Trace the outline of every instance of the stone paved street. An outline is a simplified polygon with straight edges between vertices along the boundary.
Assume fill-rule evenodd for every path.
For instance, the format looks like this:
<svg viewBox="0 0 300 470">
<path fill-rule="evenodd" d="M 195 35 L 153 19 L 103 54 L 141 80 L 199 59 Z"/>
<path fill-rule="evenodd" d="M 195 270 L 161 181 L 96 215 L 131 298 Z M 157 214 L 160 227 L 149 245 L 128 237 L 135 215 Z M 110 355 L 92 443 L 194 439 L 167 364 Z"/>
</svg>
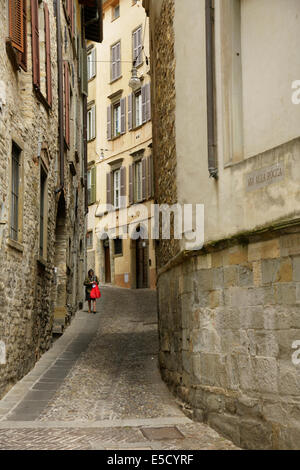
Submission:
<svg viewBox="0 0 300 470">
<path fill-rule="evenodd" d="M 0 449 L 190 449 L 236 449 L 233 445 L 206 425 L 195 423 L 185 416 L 161 379 L 157 365 L 157 334 L 156 297 L 154 291 L 144 290 L 132 291 L 104 286 L 96 315 L 89 315 L 86 311 L 78 313 L 65 333 L 40 360 L 32 371 L 13 387 L 0 403 Z"/>
</svg>

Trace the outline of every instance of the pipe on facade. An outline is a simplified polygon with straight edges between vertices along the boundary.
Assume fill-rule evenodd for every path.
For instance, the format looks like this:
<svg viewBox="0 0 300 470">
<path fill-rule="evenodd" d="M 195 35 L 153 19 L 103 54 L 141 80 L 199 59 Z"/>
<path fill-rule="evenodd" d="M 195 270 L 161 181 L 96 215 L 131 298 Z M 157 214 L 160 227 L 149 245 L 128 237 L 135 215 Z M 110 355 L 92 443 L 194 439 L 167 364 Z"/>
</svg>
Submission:
<svg viewBox="0 0 300 470">
<path fill-rule="evenodd" d="M 58 74 L 58 103 L 59 125 L 59 143 L 60 165 L 60 182 L 62 188 L 64 185 L 64 111 L 63 88 L 63 68 L 62 55 L 61 32 L 61 27 L 60 4 L 60 0 L 56 0 L 56 14 L 57 36 L 57 52 Z"/>
<path fill-rule="evenodd" d="M 208 165 L 209 175 L 214 178 L 218 178 L 218 173 L 216 153 L 216 134 L 215 111 L 215 106 L 214 83 L 215 79 L 214 72 L 214 37 L 213 33 L 214 9 L 213 0 L 206 0 L 205 3 L 206 31 L 206 66 L 207 88 L 207 124 L 208 146 Z"/>
</svg>

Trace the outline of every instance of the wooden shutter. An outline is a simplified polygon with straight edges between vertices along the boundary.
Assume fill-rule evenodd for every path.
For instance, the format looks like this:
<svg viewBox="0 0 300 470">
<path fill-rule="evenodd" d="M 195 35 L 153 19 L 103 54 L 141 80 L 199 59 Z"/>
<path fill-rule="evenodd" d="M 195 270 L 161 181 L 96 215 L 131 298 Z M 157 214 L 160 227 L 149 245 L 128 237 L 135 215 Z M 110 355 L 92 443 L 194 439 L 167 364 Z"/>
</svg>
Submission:
<svg viewBox="0 0 300 470">
<path fill-rule="evenodd" d="M 151 86 L 149 82 L 146 86 L 146 121 L 150 121 L 151 119 Z"/>
<path fill-rule="evenodd" d="M 46 81 L 47 97 L 47 101 L 50 107 L 52 104 L 52 90 L 51 69 L 51 50 L 50 33 L 49 12 L 48 7 L 46 3 L 44 4 L 45 26 L 45 35 L 46 57 Z"/>
<path fill-rule="evenodd" d="M 133 118 L 132 111 L 133 105 L 132 107 L 133 101 L 133 94 L 130 94 L 128 97 L 128 130 L 132 130 L 133 126 Z"/>
<path fill-rule="evenodd" d="M 96 167 L 92 167 L 90 171 L 91 171 L 91 178 L 90 201 L 91 204 L 95 203 L 96 199 Z"/>
<path fill-rule="evenodd" d="M 110 204 L 111 206 L 112 202 L 112 186 L 111 182 L 112 178 L 111 172 L 110 172 L 106 174 L 106 195 L 107 193 L 106 201 L 108 205 Z"/>
<path fill-rule="evenodd" d="M 9 0 L 9 36 L 11 40 L 13 46 L 18 50 L 23 53 L 24 51 L 24 34 L 23 11 L 23 0 Z"/>
<path fill-rule="evenodd" d="M 148 158 L 148 198 L 152 198 L 153 196 L 153 158 L 151 154 Z"/>
<path fill-rule="evenodd" d="M 133 187 L 133 165 L 132 163 L 129 167 L 129 203 L 130 205 L 133 204 L 134 200 Z"/>
<path fill-rule="evenodd" d="M 23 52 L 19 51 L 19 63 L 23 70 L 27 71 L 27 0 L 23 0 L 23 18 L 22 16 L 23 22 Z"/>
<path fill-rule="evenodd" d="M 33 79 L 33 85 L 38 88 L 40 88 L 40 67 L 39 44 L 39 36 L 38 13 L 38 0 L 31 0 L 31 14 L 32 36 L 32 57 Z"/>
<path fill-rule="evenodd" d="M 113 46 L 111 49 L 111 79 L 112 81 L 115 80 L 116 76 L 116 46 Z"/>
<path fill-rule="evenodd" d="M 137 56 L 138 52 L 137 43 L 137 31 L 134 31 L 133 34 L 133 63 L 134 61 L 136 66 L 137 64 Z"/>
<path fill-rule="evenodd" d="M 136 64 L 139 65 L 142 63 L 142 29 L 141 27 L 136 31 L 137 49 L 137 60 Z"/>
<path fill-rule="evenodd" d="M 126 167 L 121 167 L 120 172 L 121 188 L 120 186 L 121 204 L 121 208 L 126 207 Z"/>
<path fill-rule="evenodd" d="M 116 46 L 116 78 L 119 78 L 121 75 L 121 46 L 120 41 Z"/>
<path fill-rule="evenodd" d="M 112 107 L 111 105 L 107 107 L 107 140 L 111 140 L 112 138 Z"/>
<path fill-rule="evenodd" d="M 142 123 L 145 123 L 146 121 L 146 105 L 147 101 L 146 96 L 146 86 L 143 86 L 141 90 L 142 96 Z"/>
<path fill-rule="evenodd" d="M 126 130 L 126 98 L 122 98 L 120 101 L 121 113 L 121 134 L 125 134 Z"/>
<path fill-rule="evenodd" d="M 64 63 L 64 92 L 65 114 L 65 140 L 67 145 L 69 146 L 70 142 L 70 83 L 69 70 L 68 63 L 66 60 Z"/>
<path fill-rule="evenodd" d="M 146 198 L 146 167 L 146 158 L 143 158 L 142 161 L 142 199 L 145 200 Z"/>
</svg>

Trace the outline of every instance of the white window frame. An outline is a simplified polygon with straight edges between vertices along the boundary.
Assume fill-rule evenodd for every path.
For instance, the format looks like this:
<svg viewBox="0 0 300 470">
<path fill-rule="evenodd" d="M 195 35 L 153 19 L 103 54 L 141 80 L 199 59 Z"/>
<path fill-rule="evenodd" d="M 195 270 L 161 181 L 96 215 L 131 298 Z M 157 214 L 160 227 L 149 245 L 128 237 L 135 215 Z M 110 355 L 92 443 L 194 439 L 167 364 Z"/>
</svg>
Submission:
<svg viewBox="0 0 300 470">
<path fill-rule="evenodd" d="M 113 137 L 116 137 L 120 135 L 121 133 L 121 104 L 122 103 L 118 102 L 113 105 Z"/>
<path fill-rule="evenodd" d="M 121 173 L 120 169 L 113 171 L 113 187 L 114 205 L 115 209 L 119 209 L 120 208 L 120 204 L 121 186 Z"/>
<path fill-rule="evenodd" d="M 90 107 L 87 112 L 87 140 L 90 141 L 96 137 L 96 106 L 94 105 Z"/>
<path fill-rule="evenodd" d="M 90 80 L 96 76 L 96 49 L 94 46 L 91 51 L 87 54 L 87 70 L 88 80 Z"/>
<path fill-rule="evenodd" d="M 139 91 L 134 94 L 134 127 L 139 127 L 141 124 L 142 126 L 142 94 L 140 89 Z"/>
</svg>

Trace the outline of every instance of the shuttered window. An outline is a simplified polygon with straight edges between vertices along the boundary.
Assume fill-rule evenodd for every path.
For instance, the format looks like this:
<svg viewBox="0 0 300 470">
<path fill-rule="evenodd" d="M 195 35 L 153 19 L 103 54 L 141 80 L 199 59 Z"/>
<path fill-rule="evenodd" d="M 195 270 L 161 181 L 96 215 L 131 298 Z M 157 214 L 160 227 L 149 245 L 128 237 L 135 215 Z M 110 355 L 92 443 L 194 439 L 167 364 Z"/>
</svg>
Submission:
<svg viewBox="0 0 300 470">
<path fill-rule="evenodd" d="M 96 167 L 92 167 L 87 173 L 87 182 L 88 200 L 88 204 L 90 205 L 95 203 L 96 201 Z"/>
<path fill-rule="evenodd" d="M 111 81 L 113 81 L 121 77 L 121 44 L 119 41 L 118 43 L 111 47 Z"/>
<path fill-rule="evenodd" d="M 95 138 L 96 136 L 96 109 L 95 105 L 88 110 L 87 117 L 87 140 L 89 141 Z"/>
<path fill-rule="evenodd" d="M 40 65 L 39 42 L 39 33 L 38 10 L 38 0 L 31 0 L 31 14 L 32 36 L 32 57 L 33 79 L 33 84 L 36 88 L 40 88 Z"/>
<path fill-rule="evenodd" d="M 153 196 L 153 189 L 154 191 L 153 185 L 154 187 L 153 180 L 153 158 L 151 154 L 148 158 L 148 195 L 147 193 L 148 198 L 152 198 Z"/>
<path fill-rule="evenodd" d="M 64 131 L 65 141 L 68 146 L 70 145 L 70 78 L 68 62 L 66 60 L 64 63 L 64 119 L 64 127 L 65 127 Z"/>
<path fill-rule="evenodd" d="M 110 172 L 106 174 L 106 196 L 107 194 L 106 201 L 107 205 L 111 205 L 112 203 L 112 176 L 111 172 Z"/>
<path fill-rule="evenodd" d="M 23 52 L 19 51 L 19 63 L 23 70 L 27 71 L 27 0 L 23 0 L 23 17 L 22 15 L 23 21 Z"/>
<path fill-rule="evenodd" d="M 121 182 L 120 193 L 121 197 L 120 206 L 122 208 L 126 207 L 126 167 L 121 167 L 120 170 L 120 176 Z"/>
<path fill-rule="evenodd" d="M 88 80 L 89 80 L 96 76 L 96 49 L 94 48 L 88 53 L 87 58 L 87 76 Z"/>
<path fill-rule="evenodd" d="M 24 34 L 23 11 L 23 0 L 9 0 L 8 4 L 9 8 L 9 36 L 11 40 L 13 47 L 14 47 L 21 52 L 24 52 Z"/>
<path fill-rule="evenodd" d="M 139 161 L 135 163 L 134 168 L 134 202 L 138 202 L 142 201 L 142 170 L 143 172 L 142 165 L 142 161 Z"/>
<path fill-rule="evenodd" d="M 44 6 L 45 26 L 45 38 L 46 60 L 46 85 L 47 101 L 50 107 L 52 104 L 52 89 L 51 66 L 51 48 L 50 35 L 50 31 L 49 12 L 47 4 L 45 2 Z"/>
<path fill-rule="evenodd" d="M 134 200 L 134 195 L 133 178 L 133 165 L 132 163 L 129 167 L 129 205 L 133 204 Z"/>
<path fill-rule="evenodd" d="M 149 83 L 142 87 L 142 123 L 145 123 L 151 120 L 151 96 L 150 83 Z"/>
<path fill-rule="evenodd" d="M 126 98 L 122 98 L 120 101 L 121 115 L 121 128 L 120 133 L 123 134 L 126 132 Z"/>
<path fill-rule="evenodd" d="M 137 66 L 141 65 L 143 61 L 142 52 L 142 27 L 139 27 L 138 29 L 134 31 L 132 36 L 133 50 L 133 63 L 134 61 L 136 66 Z"/>
<path fill-rule="evenodd" d="M 116 137 L 121 134 L 121 107 L 120 102 L 113 105 L 113 136 Z"/>
</svg>

